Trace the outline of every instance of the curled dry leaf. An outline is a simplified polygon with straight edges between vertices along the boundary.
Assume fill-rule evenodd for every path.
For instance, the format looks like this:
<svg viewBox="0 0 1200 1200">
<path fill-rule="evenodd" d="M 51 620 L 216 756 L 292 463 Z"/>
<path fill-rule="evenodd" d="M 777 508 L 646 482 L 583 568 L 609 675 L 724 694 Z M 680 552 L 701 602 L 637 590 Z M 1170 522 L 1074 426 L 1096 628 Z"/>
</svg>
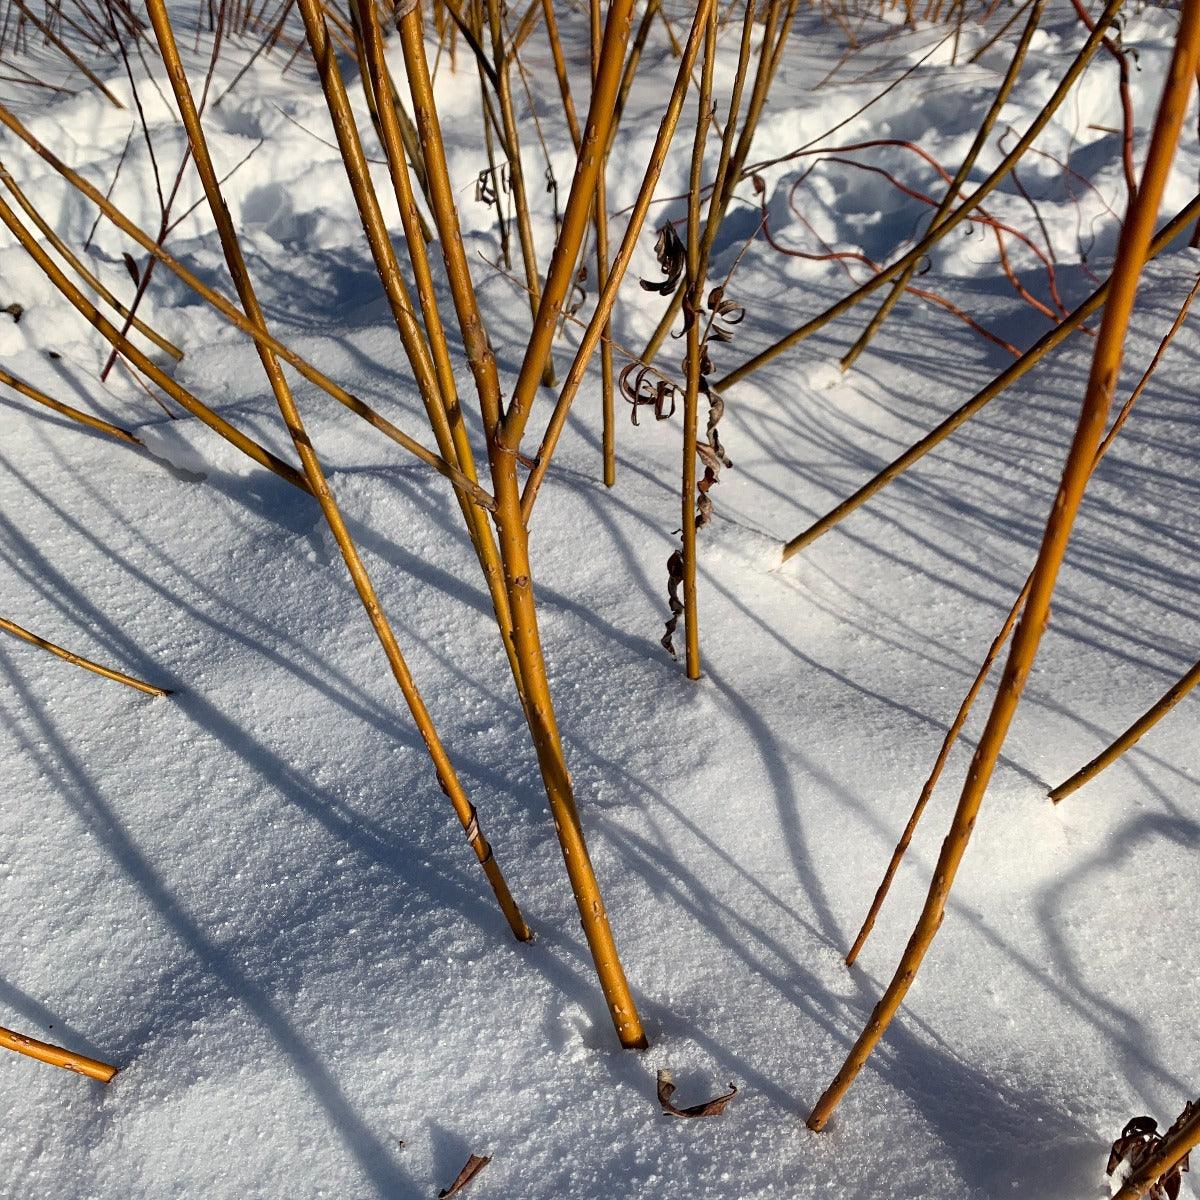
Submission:
<svg viewBox="0 0 1200 1200">
<path fill-rule="evenodd" d="M 643 289 L 665 295 L 673 294 L 683 274 L 686 264 L 686 249 L 671 223 L 667 222 L 658 230 L 655 246 L 655 254 L 665 278 L 658 282 L 641 279 L 640 284 Z"/>
<path fill-rule="evenodd" d="M 465 1189 L 468 1185 L 491 1160 L 491 1156 L 482 1156 L 471 1154 L 462 1169 L 448 1188 L 441 1190 L 438 1194 L 440 1200 L 456 1195 Z"/>
<path fill-rule="evenodd" d="M 684 577 L 682 552 L 676 549 L 667 561 L 669 606 L 672 614 L 665 624 L 665 632 L 661 640 L 661 644 L 673 658 L 677 658 L 677 653 L 673 644 L 673 637 L 678 625 L 679 618 L 686 611 L 678 593 Z M 662 1094 L 664 1072 L 659 1072 L 659 1094 L 661 1100 Z M 674 1086 L 671 1082 L 668 1072 L 668 1083 L 672 1091 Z"/>
<path fill-rule="evenodd" d="M 646 406 L 654 409 L 655 418 L 660 421 L 670 418 L 675 413 L 677 390 L 676 385 L 664 378 L 658 376 L 652 368 L 635 361 L 627 365 L 620 373 L 618 382 L 621 393 L 631 406 L 631 417 L 633 425 L 638 425 L 638 408 Z"/>
<path fill-rule="evenodd" d="M 1127 1174 L 1135 1172 L 1165 1144 L 1193 1116 L 1200 1102 L 1187 1103 L 1176 1120 L 1165 1134 L 1159 1133 L 1156 1119 L 1145 1115 L 1131 1119 L 1112 1145 L 1105 1174 L 1111 1176 L 1125 1163 L 1128 1167 Z M 1185 1154 L 1173 1167 L 1157 1179 L 1146 1193 L 1150 1200 L 1177 1200 L 1181 1189 L 1181 1174 L 1189 1170 L 1189 1155 Z"/>
<path fill-rule="evenodd" d="M 672 1097 L 676 1089 L 670 1070 L 663 1069 L 658 1071 L 657 1080 L 657 1097 L 665 1115 L 684 1119 L 703 1118 L 721 1115 L 737 1092 L 737 1087 L 730 1082 L 728 1092 L 702 1103 L 683 1108 L 679 1108 L 672 1103 Z"/>
<path fill-rule="evenodd" d="M 496 193 L 492 180 L 490 168 L 485 168 L 479 172 L 476 180 L 475 195 L 476 201 L 490 207 L 496 203 Z"/>
</svg>

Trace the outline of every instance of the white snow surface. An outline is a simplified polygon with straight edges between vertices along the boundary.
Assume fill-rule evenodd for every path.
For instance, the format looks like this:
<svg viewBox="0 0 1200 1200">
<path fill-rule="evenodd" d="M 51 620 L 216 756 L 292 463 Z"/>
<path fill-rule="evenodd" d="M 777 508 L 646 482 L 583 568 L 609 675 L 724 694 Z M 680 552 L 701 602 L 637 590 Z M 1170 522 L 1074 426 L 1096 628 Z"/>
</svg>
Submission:
<svg viewBox="0 0 1200 1200">
<path fill-rule="evenodd" d="M 170 420 L 119 372 L 98 382 L 106 350 L 6 234 L 0 240 L 0 303 L 25 306 L 19 323 L 0 315 L 0 362 L 54 395 L 135 428 L 158 461 L 5 394 L 0 399 L 0 613 L 71 649 L 177 690 L 153 701 L 7 637 L 0 646 L 4 812 L 0 825 L 0 1023 L 121 1065 L 108 1089 L 16 1055 L 0 1060 L 0 1102 L 7 1117 L 0 1194 L 24 1200 L 433 1197 L 473 1152 L 494 1156 L 468 1192 L 476 1198 L 1099 1198 L 1108 1144 L 1137 1112 L 1168 1122 L 1199 1086 L 1197 700 L 1190 697 L 1116 766 L 1057 808 L 1045 793 L 1104 746 L 1197 658 L 1196 332 L 1185 324 L 1087 493 L 1058 587 L 1051 622 L 935 945 L 889 1033 L 821 1137 L 802 1123 L 865 1021 L 910 931 L 992 692 L 983 695 L 858 966 L 841 963 L 949 722 L 1033 560 L 1083 392 L 1093 341 L 1081 333 L 908 474 L 783 568 L 777 549 L 968 397 L 1011 358 L 938 307 L 906 299 L 852 373 L 835 367 L 866 315 L 858 310 L 729 391 L 721 435 L 731 458 L 701 540 L 700 607 L 704 678 L 693 684 L 659 646 L 679 505 L 680 418 L 632 426 L 618 398 L 618 486 L 600 484 L 598 374 L 583 389 L 533 517 L 534 573 L 555 700 L 595 865 L 652 1048 L 621 1052 L 598 990 L 481 578 L 446 483 L 297 378 L 305 418 L 415 674 L 538 940 L 513 943 L 444 798 L 316 506 L 189 419 Z M 310 62 L 265 55 L 205 121 L 222 172 L 263 142 L 225 187 L 269 319 L 278 335 L 415 435 L 431 440 L 353 210 Z M 954 171 L 994 93 L 1019 25 L 973 66 L 965 58 L 1012 10 L 967 27 L 955 63 L 943 28 L 866 24 L 862 49 L 818 88 L 845 48 L 844 32 L 802 11 L 750 159 L 771 160 L 819 136 L 928 54 L 905 82 L 822 144 L 910 138 Z M 1102 54 L 1037 145 L 1094 181 L 1093 193 L 1046 158 L 1021 166 L 1055 252 L 1064 304 L 1079 303 L 1110 261 L 1123 202 L 1114 65 Z M 787 200 L 808 159 L 763 170 L 773 239 L 820 253 L 815 238 L 886 261 L 928 213 L 878 176 L 823 162 Z M 174 374 L 207 403 L 289 459 L 293 454 L 250 344 L 159 269 L 141 314 L 187 352 Z M 487 264 L 499 254 L 493 214 L 471 196 L 480 167 L 477 75 L 460 43 L 456 74 L 443 56 L 437 82 L 467 244 L 507 388 L 530 324 L 525 296 Z M 841 265 L 784 256 L 757 238 L 727 288 L 748 312 L 734 343 L 715 347 L 719 375 L 823 308 L 850 286 Z M 3 70 L 0 94 L 45 142 L 106 189 L 135 119 L 68 75 L 69 97 L 34 89 Z M 1051 327 L 1003 278 L 990 233 L 954 235 L 920 279 L 1020 348 Z M 657 25 L 609 168 L 611 211 L 632 203 L 675 64 Z M 1200 268 L 1183 241 L 1147 269 L 1118 395 L 1128 395 Z M 1002 125 L 1031 121 L 1084 37 L 1069 4 L 1053 0 Z M 1177 19 L 1172 9 L 1129 13 L 1140 165 Z M 2 159 L 71 246 L 84 244 L 95 212 L 5 132 Z M 622 293 L 615 336 L 639 347 L 662 311 L 648 225 Z M 541 30 L 527 44 L 537 108 L 565 199 L 572 159 Z M 168 242 L 205 279 L 230 290 L 210 217 L 200 205 Z M 150 164 L 135 130 L 113 199 L 146 228 L 158 224 Z M 683 1105 L 739 1087 L 723 1117 L 676 1122 L 656 1106 L 655 1070 L 672 1069 Z M 168 106 L 145 81 L 140 89 L 167 185 L 183 142 Z M 715 248 L 714 279 L 725 274 L 759 218 L 748 182 Z M 537 141 L 519 95 L 543 266 L 554 230 Z M 121 235 L 102 223 L 86 258 L 113 288 L 129 295 Z M 942 187 L 916 155 L 888 146 L 857 155 L 938 196 Z M 587 11 L 560 6 L 575 91 L 586 98 Z M 1192 197 L 1198 168 L 1192 107 L 1163 218 Z M 1042 245 L 1032 210 L 1009 181 L 988 207 Z M 658 190 L 665 199 L 684 190 L 694 96 Z M 721 117 L 736 54 L 737 19 L 724 29 L 716 86 Z M 1045 269 L 1011 239 L 1013 268 L 1046 303 Z M 215 72 L 222 91 L 255 47 L 234 37 Z M 197 85 L 208 43 L 192 53 L 193 9 L 173 9 Z M 34 41 L 16 63 L 49 79 L 60 60 Z M 131 95 L 117 59 L 96 67 L 127 102 Z M 458 352 L 459 385 L 478 434 L 470 377 Z M 571 328 L 555 348 L 561 375 L 579 333 Z M 348 64 L 369 153 L 379 154 Z M 200 196 L 189 172 L 177 213 Z M 973 178 L 1000 159 L 993 139 Z"/>
</svg>

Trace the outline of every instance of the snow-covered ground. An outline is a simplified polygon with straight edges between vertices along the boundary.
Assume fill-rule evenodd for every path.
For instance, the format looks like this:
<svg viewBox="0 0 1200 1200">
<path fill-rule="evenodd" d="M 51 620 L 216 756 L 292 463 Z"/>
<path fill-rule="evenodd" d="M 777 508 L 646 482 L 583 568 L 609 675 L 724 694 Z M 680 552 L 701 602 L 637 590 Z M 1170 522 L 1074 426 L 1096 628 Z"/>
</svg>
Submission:
<svg viewBox="0 0 1200 1200">
<path fill-rule="evenodd" d="M 860 1029 L 910 930 L 990 693 L 984 695 L 858 967 L 841 963 L 952 716 L 1033 559 L 1081 398 L 1093 342 L 1081 334 L 895 485 L 782 569 L 778 548 L 983 385 L 1011 356 L 939 308 L 906 300 L 850 375 L 835 360 L 861 326 L 861 309 L 731 390 L 721 434 L 730 456 L 701 545 L 702 682 L 692 685 L 659 646 L 678 508 L 679 420 L 631 425 L 621 402 L 616 489 L 599 484 L 599 383 L 582 392 L 534 516 L 534 564 L 555 698 L 593 856 L 652 1049 L 620 1052 L 599 995 L 478 569 L 444 482 L 298 380 L 304 415 L 428 702 L 538 940 L 512 942 L 446 804 L 316 506 L 190 420 L 169 420 L 119 373 L 97 382 L 106 351 L 7 235 L 0 236 L 0 303 L 25 306 L 19 323 L 0 314 L 0 364 L 57 397 L 136 428 L 163 463 L 4 394 L 0 399 L 0 613 L 69 648 L 178 690 L 155 702 L 8 638 L 0 647 L 4 816 L 0 823 L 0 1023 L 122 1066 L 109 1089 L 12 1055 L 0 1060 L 6 1138 L 0 1193 L 23 1200 L 434 1196 L 474 1152 L 494 1156 L 469 1194 L 530 1200 L 643 1197 L 1086 1198 L 1104 1195 L 1107 1146 L 1133 1114 L 1169 1121 L 1198 1087 L 1199 825 L 1194 697 L 1103 776 L 1056 809 L 1044 794 L 1119 732 L 1198 657 L 1196 332 L 1185 325 L 1088 492 L 1062 574 L 1050 627 L 935 947 L 901 1014 L 822 1137 L 802 1121 Z M 357 224 L 311 68 L 265 56 L 205 120 L 222 171 L 261 144 L 225 187 L 274 332 L 416 435 L 424 418 Z M 909 138 L 954 171 L 994 93 L 1017 29 L 973 66 L 928 26 L 868 45 L 818 88 L 844 48 L 841 30 L 802 13 L 750 159 L 783 156 L 856 111 L 910 64 L 924 64 L 825 144 Z M 1047 158 L 1020 168 L 1055 251 L 1063 303 L 1076 305 L 1109 262 L 1123 200 L 1114 64 L 1101 55 L 1038 145 L 1093 181 L 1103 201 Z M 790 248 L 892 255 L 928 212 L 878 176 L 823 162 L 787 200 L 808 159 L 763 169 L 772 238 Z M 292 453 L 251 346 L 160 270 L 142 315 L 187 352 L 175 376 L 220 412 L 290 459 Z M 491 212 L 471 197 L 480 167 L 477 76 L 461 47 L 457 76 L 443 59 L 437 80 L 472 261 L 502 370 L 511 385 L 529 322 L 524 296 L 484 262 L 498 254 Z M 821 309 L 849 287 L 841 265 L 785 256 L 758 237 L 727 288 L 748 311 L 734 344 L 716 347 L 718 375 Z M 5 80 L 0 94 L 43 141 L 106 188 L 134 121 L 88 88 L 68 98 Z M 990 233 L 953 236 L 922 279 L 1003 339 L 1025 347 L 1051 326 L 1003 279 Z M 632 202 L 675 64 L 657 27 L 610 165 L 610 210 Z M 1147 270 L 1119 395 L 1136 381 L 1200 269 L 1200 254 L 1180 244 Z M 1083 40 L 1073 9 L 1053 0 L 1003 124 L 1025 129 Z M 1150 7 L 1128 16 L 1140 163 L 1177 14 Z M 6 133 L 0 157 L 71 246 L 83 245 L 95 213 Z M 616 337 L 639 347 L 662 312 L 648 227 L 618 308 Z M 563 194 L 572 159 L 541 31 L 524 51 Z M 159 219 L 145 146 L 135 131 L 113 199 L 146 228 Z M 228 289 L 219 246 L 201 205 L 168 243 L 206 280 Z M 684 1105 L 739 1086 L 722 1118 L 685 1122 L 662 1116 L 653 1094 L 660 1067 L 673 1070 Z M 718 240 L 713 275 L 723 276 L 760 218 L 750 184 Z M 183 141 L 164 100 L 140 88 L 167 185 Z M 120 235 L 102 224 L 87 258 L 115 291 L 130 294 Z M 854 154 L 940 196 L 931 168 L 903 147 Z M 1199 166 L 1192 110 L 1163 216 L 1191 199 Z M 587 13 L 560 7 L 576 92 L 585 94 Z M 1040 243 L 1031 205 L 1007 183 L 989 209 Z M 659 195 L 683 191 L 691 138 L 689 105 Z M 1013 267 L 1045 302 L 1045 269 L 1012 242 Z M 254 44 L 231 41 L 213 87 L 228 85 Z M 723 34 L 717 97 L 729 92 L 736 21 Z M 553 231 L 548 199 L 535 185 L 543 257 Z M 31 43 L 26 70 L 57 70 L 52 54 Z M 190 68 L 194 15 L 177 8 Z M 118 62 L 97 68 L 129 100 Z M 544 170 L 525 120 L 530 178 Z M 189 175 L 178 213 L 200 195 Z"/>
</svg>

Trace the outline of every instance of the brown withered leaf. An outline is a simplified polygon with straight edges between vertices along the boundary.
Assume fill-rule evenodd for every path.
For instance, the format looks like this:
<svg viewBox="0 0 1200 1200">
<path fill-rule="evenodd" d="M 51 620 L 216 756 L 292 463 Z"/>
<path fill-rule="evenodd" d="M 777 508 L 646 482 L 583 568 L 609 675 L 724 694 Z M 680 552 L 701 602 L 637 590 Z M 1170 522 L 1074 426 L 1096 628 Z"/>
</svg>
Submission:
<svg viewBox="0 0 1200 1200">
<path fill-rule="evenodd" d="M 448 1188 L 441 1190 L 438 1194 L 440 1200 L 456 1195 L 465 1189 L 469 1184 L 491 1160 L 491 1156 L 480 1156 L 472 1153 L 463 1167 L 453 1182 Z"/>
<path fill-rule="evenodd" d="M 667 222 L 658 229 L 655 245 L 655 254 L 665 278 L 661 281 L 640 280 L 640 284 L 643 289 L 665 295 L 673 294 L 685 269 L 686 263 L 686 249 L 671 223 Z"/>
<path fill-rule="evenodd" d="M 658 1071 L 657 1080 L 657 1095 L 664 1114 L 681 1119 L 705 1118 L 721 1115 L 737 1092 L 737 1087 L 730 1082 L 728 1093 L 710 1099 L 706 1102 L 683 1108 L 675 1106 L 671 1099 L 676 1089 L 670 1070 L 663 1069 Z"/>
<path fill-rule="evenodd" d="M 135 287 L 139 286 L 141 281 L 141 276 L 138 268 L 132 256 L 127 252 L 122 252 L 122 258 L 127 270 L 131 277 Z"/>
<path fill-rule="evenodd" d="M 684 578 L 682 553 L 676 549 L 667 560 L 669 605 L 672 614 L 665 624 L 665 632 L 659 643 L 670 653 L 673 658 L 678 658 L 673 642 L 679 619 L 686 611 L 679 595 L 679 590 Z M 660 1101 L 662 1096 L 663 1072 L 659 1072 L 659 1089 Z M 672 1092 L 675 1089 L 671 1083 Z"/>
<path fill-rule="evenodd" d="M 633 425 L 638 425 L 638 407 L 653 407 L 656 420 L 666 420 L 675 414 L 677 387 L 670 381 L 663 378 L 651 378 L 657 374 L 652 368 L 635 361 L 623 368 L 618 378 L 619 389 L 631 407 L 631 417 Z"/>
</svg>

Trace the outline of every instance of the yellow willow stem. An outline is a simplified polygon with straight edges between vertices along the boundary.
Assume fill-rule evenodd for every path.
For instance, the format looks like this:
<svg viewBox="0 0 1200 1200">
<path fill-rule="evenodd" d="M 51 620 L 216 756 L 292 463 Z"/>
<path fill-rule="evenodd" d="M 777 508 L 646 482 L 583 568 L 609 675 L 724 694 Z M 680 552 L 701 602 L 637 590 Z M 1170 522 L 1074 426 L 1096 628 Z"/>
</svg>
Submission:
<svg viewBox="0 0 1200 1200">
<path fill-rule="evenodd" d="M 847 966 L 853 965 L 873 927 L 901 862 L 957 739 L 996 659 L 1012 631 L 1027 599 L 1033 577 L 1029 575 L 991 646 L 944 739 L 934 764 L 896 847 L 862 926 L 845 960 Z M 1098 449 L 1092 467 L 1093 473 L 1124 425 L 1175 335 L 1181 327 L 1200 286 L 1198 275 L 1171 326 L 1161 341 L 1146 370 L 1126 401 Z"/>
<path fill-rule="evenodd" d="M 529 417 L 539 381 L 549 359 L 554 333 L 572 280 L 581 245 L 587 229 L 613 113 L 629 35 L 633 0 L 611 0 L 595 80 L 571 189 L 532 330 L 509 407 L 505 415 L 500 437 L 506 452 L 516 455 Z"/>
<path fill-rule="evenodd" d="M 696 127 L 691 161 L 687 223 L 685 323 L 687 330 L 686 359 L 686 383 L 684 391 L 681 494 L 683 599 L 685 632 L 685 661 L 687 678 L 697 680 L 701 676 L 696 559 L 697 516 L 696 512 L 698 399 L 701 374 L 701 348 L 702 298 L 705 279 L 701 247 L 700 212 L 700 194 L 705 146 L 711 117 L 712 84 L 716 53 L 717 10 L 714 4 L 709 11 L 705 35 L 705 51 L 699 91 Z"/>
<path fill-rule="evenodd" d="M 524 942 L 532 937 L 483 834 L 474 808 L 460 782 L 406 662 L 359 553 L 341 515 L 278 360 L 269 349 L 259 347 L 260 360 L 302 464 L 308 483 L 343 557 L 358 594 L 432 760 L 439 785 L 450 800 L 515 937 Z M 194 100 L 178 52 L 164 0 L 147 0 L 147 8 L 192 150 L 192 155 L 214 218 L 228 266 L 249 319 L 264 331 L 267 325 L 251 281 L 229 212 L 222 196 Z"/>
<path fill-rule="evenodd" d="M 6 225 L 54 285 L 106 340 L 164 392 L 182 407 L 252 459 L 303 491 L 310 491 L 302 474 L 235 428 L 163 372 L 100 314 L 96 308 L 56 265 L 22 224 L 4 200 L 0 198 L 0 222 Z"/>
<path fill-rule="evenodd" d="M 500 112 L 503 139 L 509 166 L 509 180 L 516 212 L 518 236 L 530 298 L 531 315 L 536 318 L 541 292 L 541 286 L 523 166 L 521 160 L 520 141 L 512 95 L 509 60 L 505 53 L 499 0 L 484 0 L 492 39 L 497 100 Z M 541 379 L 548 387 L 555 383 L 552 360 L 547 355 Z"/>
<path fill-rule="evenodd" d="M 1154 1153 L 1132 1172 L 1112 1200 L 1138 1200 L 1147 1193 L 1160 1178 L 1181 1162 L 1190 1151 L 1200 1144 L 1200 1102 L 1192 1116 L 1169 1138 L 1164 1140 Z"/>
<path fill-rule="evenodd" d="M 495 360 L 482 323 L 462 241 L 429 74 L 419 5 L 414 5 L 401 16 L 399 27 L 418 127 L 434 200 L 434 212 L 452 293 L 487 432 L 493 488 L 499 492 L 495 520 L 513 620 L 514 639 L 526 692 L 525 713 L 572 891 L 607 1006 L 622 1047 L 645 1048 L 647 1040 L 617 950 L 588 850 L 557 725 L 540 638 L 525 524 L 522 518 L 516 452 L 502 443 L 500 386 Z M 573 271 L 595 188 L 585 177 L 574 211 L 569 203 L 572 225 L 565 244 L 561 235 L 552 263 L 565 260 L 567 272 Z M 600 61 L 602 81 L 612 69 L 604 54 L 613 47 L 608 36 L 614 20 L 611 14 Z M 583 146 L 595 145 L 597 119 L 590 112 Z M 536 390 L 544 359 L 531 367 L 530 381 Z M 557 319 L 557 305 L 547 320 L 551 336 Z M 546 310 L 549 282 L 538 312 Z M 618 60 L 623 53 L 623 42 L 616 46 Z"/>
<path fill-rule="evenodd" d="M 729 114 L 722 137 L 721 151 L 706 218 L 703 253 L 710 252 L 740 179 L 767 96 L 771 78 L 770 65 L 778 17 L 780 0 L 768 0 L 758 64 L 745 119 L 735 146 L 733 139 L 750 58 L 750 38 L 755 13 L 749 5 L 744 17 L 742 37 Z M 686 280 L 677 288 L 642 354 L 642 362 L 651 363 L 667 337 L 683 303 Z M 781 35 L 780 52 L 786 28 Z"/>
<path fill-rule="evenodd" d="M 1200 0 L 1183 0 L 1180 22 L 1141 182 L 1122 225 L 1112 279 L 1078 422 L 1032 575 L 1030 593 L 985 727 L 973 757 L 951 827 L 943 845 L 923 909 L 891 981 L 843 1065 L 811 1113 L 807 1125 L 816 1131 L 823 1128 L 899 1009 L 940 926 L 949 893 L 971 837 L 985 793 L 1032 666 L 1049 613 L 1050 602 L 1071 529 L 1094 463 L 1120 369 L 1128 326 L 1142 270 L 1147 259 L 1155 219 L 1175 152 L 1200 58 Z"/>
<path fill-rule="evenodd" d="M 26 1056 L 47 1064 L 82 1074 L 104 1084 L 109 1083 L 118 1073 L 118 1068 L 87 1056 L 27 1036 L 0 1026 L 0 1047 Z"/>
<path fill-rule="evenodd" d="M 594 350 L 604 336 L 603 331 L 616 300 L 619 287 L 634 252 L 676 129 L 687 93 L 691 72 L 704 37 L 709 11 L 716 0 L 699 0 L 688 40 L 683 48 L 674 86 L 663 115 L 642 183 L 620 246 L 611 266 L 609 277 L 587 326 L 541 442 L 533 469 L 526 482 L 522 499 L 523 521 L 528 524 L 539 489 Z"/>
<path fill-rule="evenodd" d="M 19 378 L 0 368 L 0 382 L 40 404 L 79 423 L 134 446 L 142 447 L 143 443 L 138 437 L 129 431 L 56 400 Z"/>
<path fill-rule="evenodd" d="M 7 619 L 0 618 L 0 629 L 44 650 L 72 664 L 111 680 L 121 683 L 133 689 L 155 697 L 164 697 L 170 695 L 170 691 L 123 673 L 104 666 L 74 653 L 43 638 Z"/>
<path fill-rule="evenodd" d="M 400 128 L 394 112 L 385 108 L 380 111 L 381 135 L 398 204 L 439 387 L 449 425 L 453 459 L 473 481 L 477 475 L 470 442 L 459 399 L 444 328 L 438 305 L 423 232 L 409 175 Z M 497 547 L 486 515 L 460 492 L 460 507 L 488 588 L 504 646 L 519 694 L 524 696 L 518 662 L 512 640 L 511 616 Z M 357 0 L 364 45 L 364 65 L 377 86 L 388 78 L 383 39 L 374 0 Z"/>
<path fill-rule="evenodd" d="M 1108 747 L 1072 776 L 1049 792 L 1050 798 L 1057 802 L 1072 794 L 1119 758 L 1167 714 L 1200 683 L 1200 662 L 1198 662 Z"/>
<path fill-rule="evenodd" d="M 923 258 L 933 246 L 969 217 L 1008 175 L 1054 115 L 1101 45 L 1104 33 L 1122 6 L 1124 0 L 1109 0 L 1090 35 L 1051 96 L 1011 151 L 982 183 L 935 229 L 928 231 L 912 249 L 840 300 L 731 372 L 715 385 L 719 391 L 729 388 L 846 312 Z"/>
<path fill-rule="evenodd" d="M 1106 302 L 1112 282 L 1111 275 L 1090 297 L 927 435 L 915 443 L 849 497 L 783 546 L 782 559 L 786 561 L 804 549 L 911 467 L 989 403 L 1024 376 L 1044 357 L 1064 341 Z M 1200 216 L 1200 196 L 1197 196 L 1157 233 L 1150 245 L 1149 258 L 1153 258 L 1170 244 L 1190 222 Z"/>
<path fill-rule="evenodd" d="M 541 0 L 552 58 L 569 133 L 577 154 L 580 147 L 581 135 L 570 86 L 553 6 L 553 0 Z"/>
<path fill-rule="evenodd" d="M 372 256 L 440 452 L 444 461 L 461 470 L 446 407 L 428 345 L 414 311 L 371 179 L 344 84 L 317 0 L 298 0 L 309 45 L 318 70 L 343 162 Z"/>
<path fill-rule="evenodd" d="M 602 332 L 601 357 L 602 400 L 602 446 L 603 480 L 607 487 L 614 487 L 616 480 L 614 390 L 613 385 L 613 355 L 609 335 L 612 325 L 607 319 Z M 594 212 L 597 288 L 602 292 L 606 284 L 610 270 L 607 213 L 607 198 L 606 179 L 607 154 L 603 152 L 597 180 Z M 594 81 L 599 68 L 601 29 L 600 0 L 589 0 L 592 71 Z"/>
</svg>

